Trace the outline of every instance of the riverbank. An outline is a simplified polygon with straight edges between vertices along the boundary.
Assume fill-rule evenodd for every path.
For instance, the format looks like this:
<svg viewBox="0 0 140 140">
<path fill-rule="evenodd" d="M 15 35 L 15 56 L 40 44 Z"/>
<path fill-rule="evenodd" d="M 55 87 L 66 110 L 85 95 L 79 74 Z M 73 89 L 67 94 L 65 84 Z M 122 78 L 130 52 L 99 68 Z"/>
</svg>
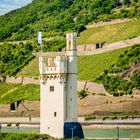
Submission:
<svg viewBox="0 0 140 140">
<path fill-rule="evenodd" d="M 140 119 L 136 118 L 138 119 L 126 119 L 120 120 L 122 119 L 112 120 L 102 120 L 98 119 L 87 121 L 85 121 L 84 117 L 80 117 L 79 116 L 78 121 L 81 123 L 83 128 L 88 129 L 98 128 L 107 129 L 112 129 L 118 127 L 124 129 L 140 129 Z M 20 117 L 10 117 L 4 118 L 6 117 L 2 118 L 1 116 L 0 121 L 1 128 L 2 127 L 11 127 L 15 128 L 13 127 L 28 128 L 39 128 L 40 124 L 40 120 L 39 116 L 38 118 Z"/>
</svg>

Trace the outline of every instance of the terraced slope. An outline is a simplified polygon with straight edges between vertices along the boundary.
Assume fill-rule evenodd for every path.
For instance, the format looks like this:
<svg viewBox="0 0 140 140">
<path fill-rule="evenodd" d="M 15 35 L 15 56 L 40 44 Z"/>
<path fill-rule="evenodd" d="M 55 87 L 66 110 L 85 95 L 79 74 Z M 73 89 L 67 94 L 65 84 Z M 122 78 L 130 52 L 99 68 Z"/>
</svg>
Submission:
<svg viewBox="0 0 140 140">
<path fill-rule="evenodd" d="M 97 27 L 89 28 L 86 30 L 80 33 L 79 39 L 78 41 L 79 45 L 88 44 L 93 44 L 106 41 L 108 43 L 116 42 L 122 40 L 130 39 L 136 37 L 136 36 L 140 36 L 140 19 L 136 20 L 137 19 L 132 19 L 132 20 L 115 24 L 106 25 Z"/>
<path fill-rule="evenodd" d="M 98 76 L 103 73 L 104 69 L 110 68 L 109 67 L 110 65 L 116 62 L 120 54 L 123 54 L 124 51 L 128 49 L 129 48 L 122 48 L 124 49 L 119 49 L 117 50 L 104 53 L 100 54 L 85 56 L 78 56 L 78 79 L 81 80 L 93 80 Z M 37 77 L 39 74 L 38 66 L 38 62 L 37 58 L 35 58 L 18 73 L 17 76 L 30 77 Z"/>
<path fill-rule="evenodd" d="M 14 84 L 0 83 L 0 89 L 1 87 L 0 94 L 0 104 L 7 104 L 12 103 L 16 101 L 26 100 L 29 101 L 39 100 L 40 97 L 39 92 L 40 94 L 39 89 L 40 91 L 39 86 L 40 85 L 28 84 L 29 85 Z"/>
</svg>

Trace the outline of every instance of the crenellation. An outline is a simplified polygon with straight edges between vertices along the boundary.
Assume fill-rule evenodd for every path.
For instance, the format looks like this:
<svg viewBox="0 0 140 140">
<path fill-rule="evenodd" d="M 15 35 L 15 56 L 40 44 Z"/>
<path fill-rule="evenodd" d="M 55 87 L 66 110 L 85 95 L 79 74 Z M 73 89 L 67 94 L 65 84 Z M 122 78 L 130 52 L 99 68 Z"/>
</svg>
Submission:
<svg viewBox="0 0 140 140">
<path fill-rule="evenodd" d="M 67 42 L 66 51 L 70 51 L 73 50 L 73 51 L 77 49 L 76 47 L 77 45 L 77 35 L 74 31 L 74 33 L 70 33 L 66 35 Z"/>
</svg>

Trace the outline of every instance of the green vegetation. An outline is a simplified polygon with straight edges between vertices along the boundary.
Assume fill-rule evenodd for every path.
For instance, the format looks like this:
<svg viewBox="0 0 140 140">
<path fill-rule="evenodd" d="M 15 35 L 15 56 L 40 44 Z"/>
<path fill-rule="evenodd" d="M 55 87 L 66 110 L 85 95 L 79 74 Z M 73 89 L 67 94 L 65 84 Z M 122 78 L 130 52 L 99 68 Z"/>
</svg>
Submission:
<svg viewBox="0 0 140 140">
<path fill-rule="evenodd" d="M 96 119 L 96 116 L 90 115 L 88 116 L 87 117 L 86 115 L 85 120 L 92 120 Z"/>
<path fill-rule="evenodd" d="M 1 51 L 0 57 L 1 61 L 0 66 L 0 72 L 2 77 L 4 77 L 8 75 L 10 76 L 14 75 L 22 68 L 29 63 L 29 61 L 33 59 L 35 57 L 32 53 L 36 51 L 40 51 L 41 48 L 40 47 L 37 43 L 37 42 L 34 43 L 30 42 L 26 42 L 28 43 L 10 44 L 6 43 L 2 45 L 0 45 L 0 53 Z M 63 47 L 64 49 L 65 43 L 64 39 L 55 38 L 55 39 L 47 41 L 44 41 L 43 44 L 42 49 L 45 51 L 60 51 Z"/>
<path fill-rule="evenodd" d="M 108 52 L 105 53 L 88 56 L 78 56 L 78 79 L 81 80 L 94 80 L 98 76 L 104 72 L 104 69 L 108 69 L 110 65 L 115 63 L 120 55 L 121 54 L 122 54 L 129 48 L 123 48 L 121 49 L 120 49 Z M 38 64 L 38 60 L 39 59 L 35 58 L 17 74 L 17 76 L 30 77 L 37 77 L 39 75 Z M 107 61 L 110 60 L 112 61 Z"/>
<path fill-rule="evenodd" d="M 140 68 L 139 68 L 134 71 L 133 72 L 131 76 L 131 79 L 135 84 L 136 89 L 140 89 Z"/>
<path fill-rule="evenodd" d="M 4 83 L 0 83 L 0 99 L 1 97 L 2 96 L 6 93 L 14 89 L 18 86 L 20 85 L 18 84 L 10 84 Z"/>
<path fill-rule="evenodd" d="M 84 25 L 98 18 L 99 15 L 106 14 L 110 14 L 111 10 L 116 7 L 122 4 L 117 1 L 119 0 L 103 0 L 105 1 L 99 0 L 83 0 L 70 0 L 52 0 L 54 1 L 46 0 L 32 0 L 34 1 L 30 4 L 20 9 L 15 10 L 4 15 L 5 16 L 0 16 L 0 41 L 7 40 L 23 40 L 36 38 L 38 30 L 42 30 L 43 32 L 43 37 L 64 36 L 65 32 L 73 30 L 80 32 L 84 29 Z"/>
<path fill-rule="evenodd" d="M 140 0 L 132 0 L 130 3 L 130 0 L 123 0 L 123 2 L 125 5 L 120 8 L 116 8 L 111 11 L 111 14 L 106 14 L 98 16 L 98 19 L 96 20 L 103 20 L 105 21 L 113 19 L 126 18 L 134 18 L 132 17 L 139 18 L 140 16 Z"/>
<path fill-rule="evenodd" d="M 115 96 L 121 96 L 125 94 L 131 94 L 133 88 L 140 89 L 140 78 L 139 73 L 140 53 L 140 45 L 135 45 L 133 46 L 124 52 L 125 53 L 120 55 L 118 60 L 115 64 L 111 65 L 109 69 L 108 70 L 104 70 L 104 74 L 98 77 L 95 81 L 101 83 L 103 83 L 106 89 L 109 93 L 114 95 Z M 126 80 L 127 79 L 129 80 Z"/>
<path fill-rule="evenodd" d="M 78 95 L 80 99 L 82 99 L 88 95 L 86 91 L 84 90 L 82 90 L 78 92 Z"/>
<path fill-rule="evenodd" d="M 39 100 L 40 98 L 40 94 L 39 94 L 40 92 L 39 85 L 28 84 L 26 85 L 14 84 L 0 83 L 0 86 L 2 90 L 1 91 L 0 95 L 1 95 L 0 99 L 0 103 L 3 104 L 7 104 L 12 103 L 16 101 L 23 101 L 25 100 L 30 101 Z"/>
<path fill-rule="evenodd" d="M 1 58 L 0 70 L 1 76 L 4 77 L 8 75 L 11 76 L 15 75 L 19 71 L 35 57 L 32 54 L 33 51 L 39 51 L 40 49 L 35 38 L 37 38 L 37 32 L 42 29 L 44 38 L 51 37 L 55 37 L 53 40 L 45 41 L 44 40 L 42 49 L 45 51 L 58 51 L 62 49 L 65 45 L 64 34 L 69 31 L 73 30 L 78 32 L 78 33 L 84 30 L 86 24 L 94 20 L 98 20 L 101 15 L 110 14 L 111 10 L 116 7 L 122 5 L 117 0 L 111 1 L 113 0 L 85 0 L 84 2 L 81 0 L 75 0 L 71 1 L 63 0 L 56 0 L 52 1 L 44 0 L 41 1 L 37 0 L 33 0 L 32 3 L 20 9 L 15 10 L 3 16 L 0 16 L 0 41 L 15 40 L 23 40 L 28 39 L 32 40 L 31 42 L 15 44 L 7 44 L 0 45 L 0 53 L 1 51 L 0 60 Z M 84 44 L 87 43 L 95 43 L 95 41 L 103 41 L 108 39 L 114 42 L 114 41 L 128 38 L 132 38 L 139 35 L 140 31 L 140 20 L 130 21 L 125 23 L 117 24 L 112 27 L 113 25 L 103 27 L 99 27 L 99 28 L 94 30 L 94 35 L 88 30 L 82 33 L 79 42 Z M 21 75 L 27 74 L 23 70 L 20 74 Z M 113 34 L 116 38 L 109 39 Z M 133 2 L 133 7 L 138 1 Z M 37 76 L 38 72 L 37 72 L 32 73 Z M 29 73 L 26 75 L 31 76 L 33 74 Z M 84 79 L 90 79 L 88 76 L 87 78 L 83 78 Z M 115 36 L 113 32 L 117 32 Z M 102 71 L 102 67 L 98 72 Z M 93 76 L 91 79 L 96 78 Z M 131 4 L 126 6 L 132 6 Z M 105 27 L 106 31 L 103 31 Z M 109 34 L 107 31 L 109 28 Z M 81 78 L 79 75 L 79 79 L 83 79 Z M 130 3 L 124 2 L 128 4 Z M 95 75 L 97 75 L 96 71 Z"/>
<path fill-rule="evenodd" d="M 128 116 L 122 116 L 121 119 L 128 119 Z"/>
<path fill-rule="evenodd" d="M 0 139 L 3 140 L 45 140 L 49 138 L 47 135 L 43 135 L 32 133 L 0 133 Z"/>
<path fill-rule="evenodd" d="M 126 95 L 128 95 L 132 93 L 132 90 L 134 87 L 133 83 L 128 81 L 129 80 L 124 80 L 122 77 L 118 76 L 103 76 L 105 75 L 101 76 L 98 78 L 97 78 L 96 82 L 100 81 L 101 80 L 104 85 L 104 86 L 109 93 L 115 96 L 121 96 L 125 94 Z"/>
<path fill-rule="evenodd" d="M 122 40 L 129 39 L 133 38 L 140 35 L 140 19 L 135 19 L 125 22 L 109 25 L 107 25 L 96 27 L 90 28 L 82 32 L 80 35 L 78 42 L 80 45 L 85 44 L 93 44 L 106 41 L 108 43 L 110 43 Z"/>
<path fill-rule="evenodd" d="M 20 69 L 22 70 L 18 72 L 16 76 L 29 77 L 38 77 L 39 75 L 39 67 L 38 69 L 39 65 L 38 58 L 34 58 L 33 60 L 28 63 L 30 64 L 28 64 L 22 69 Z"/>
<path fill-rule="evenodd" d="M 12 125 L 13 124 L 9 123 L 8 122 L 7 127 L 11 127 Z"/>
<path fill-rule="evenodd" d="M 125 52 L 128 48 L 124 48 L 122 49 L 115 50 L 113 51 L 107 52 L 100 54 L 93 55 L 89 56 L 79 56 L 78 59 L 78 79 L 81 80 L 88 80 L 92 81 L 93 80 L 103 73 L 104 71 L 104 69 L 108 69 L 110 65 L 114 64 L 117 60 L 121 53 L 122 55 L 124 51 Z"/>
<path fill-rule="evenodd" d="M 7 44 L 0 45 L 0 53 L 1 51 L 0 57 L 1 61 L 0 66 L 1 73 L 3 77 L 7 75 L 11 76 L 14 75 L 30 61 L 34 57 L 31 52 L 33 51 L 33 46 L 29 43 L 28 43 L 24 45 L 23 43 L 17 44 L 19 45 L 13 44 L 9 44 L 5 43 Z"/>
<path fill-rule="evenodd" d="M 131 68 L 132 65 L 132 68 L 139 63 L 140 57 L 140 45 L 135 45 L 133 46 L 124 52 L 124 54 L 121 54 L 118 59 L 116 63 L 111 66 L 108 72 L 111 73 L 117 73 L 122 72 Z"/>
<path fill-rule="evenodd" d="M 102 116 L 98 115 L 91 115 L 85 116 L 85 119 L 86 121 L 91 120 L 99 119 L 106 120 L 110 120 L 123 119 L 132 119 L 139 118 L 139 115 L 135 114 L 131 115 L 129 115 L 133 113 L 131 112 L 126 112 L 126 114 L 125 116 L 122 112 L 122 114 L 118 114 L 116 113 L 114 117 L 113 114 L 103 115 L 105 116 L 100 115 Z"/>
</svg>

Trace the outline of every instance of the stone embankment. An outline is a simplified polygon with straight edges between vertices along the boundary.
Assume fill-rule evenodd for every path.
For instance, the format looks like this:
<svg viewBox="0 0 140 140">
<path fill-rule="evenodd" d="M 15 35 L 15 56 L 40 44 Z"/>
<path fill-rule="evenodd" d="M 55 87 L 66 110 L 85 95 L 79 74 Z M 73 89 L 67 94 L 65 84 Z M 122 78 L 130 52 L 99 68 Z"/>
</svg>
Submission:
<svg viewBox="0 0 140 140">
<path fill-rule="evenodd" d="M 97 119 L 89 121 L 85 121 L 84 117 L 79 117 L 78 120 L 84 127 L 85 128 L 89 129 L 94 128 L 117 128 L 115 127 L 119 126 L 119 128 L 125 128 L 129 129 L 127 128 L 134 129 L 139 129 L 140 127 L 138 124 L 140 123 L 140 119 L 132 119 L 116 120 L 103 120 Z M 39 127 L 40 122 L 40 118 L 38 117 L 29 119 L 28 117 L 8 117 L 4 118 L 0 118 L 0 122 L 2 127 L 6 127 L 8 123 L 11 123 L 12 126 L 10 127 L 14 126 L 12 127 L 16 126 L 13 124 L 19 123 L 20 125 L 20 127 Z"/>
</svg>

